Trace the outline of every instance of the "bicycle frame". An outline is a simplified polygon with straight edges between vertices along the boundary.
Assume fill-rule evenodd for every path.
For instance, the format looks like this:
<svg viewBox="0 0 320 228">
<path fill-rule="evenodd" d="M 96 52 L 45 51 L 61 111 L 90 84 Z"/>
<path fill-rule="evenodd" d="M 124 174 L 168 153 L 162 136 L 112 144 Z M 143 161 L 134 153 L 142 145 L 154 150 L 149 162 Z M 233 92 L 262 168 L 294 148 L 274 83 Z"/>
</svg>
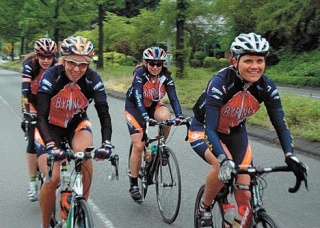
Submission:
<svg viewBox="0 0 320 228">
<path fill-rule="evenodd" d="M 52 221 L 56 226 L 54 227 L 64 227 L 69 228 L 74 227 L 75 223 L 76 215 L 75 208 L 79 206 L 84 208 L 85 212 L 88 216 L 89 224 L 93 224 L 92 217 L 90 211 L 84 198 L 83 185 L 82 163 L 86 160 L 94 157 L 95 152 L 93 151 L 95 147 L 90 147 L 86 148 L 83 152 L 73 152 L 67 140 L 63 138 L 62 142 L 62 146 L 65 151 L 68 162 L 74 159 L 74 173 L 73 175 L 74 179 L 71 188 L 72 196 L 69 214 L 68 215 L 67 221 Z M 109 180 L 113 180 L 113 176 L 119 179 L 118 172 L 119 157 L 117 154 L 110 156 L 109 160 L 113 168 L 113 173 L 109 176 Z M 47 161 L 48 165 L 48 172 L 46 178 L 46 182 L 51 180 L 52 171 L 54 162 L 58 160 L 52 155 L 48 155 Z"/>
</svg>

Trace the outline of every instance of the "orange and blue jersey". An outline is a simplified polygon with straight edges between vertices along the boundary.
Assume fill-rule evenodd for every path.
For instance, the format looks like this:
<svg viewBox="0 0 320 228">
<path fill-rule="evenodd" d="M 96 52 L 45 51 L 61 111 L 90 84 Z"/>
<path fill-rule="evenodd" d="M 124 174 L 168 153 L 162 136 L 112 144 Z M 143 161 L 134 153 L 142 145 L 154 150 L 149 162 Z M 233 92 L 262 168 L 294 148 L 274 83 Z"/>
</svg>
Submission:
<svg viewBox="0 0 320 228">
<path fill-rule="evenodd" d="M 86 116 L 86 112 L 89 105 L 94 100 L 95 105 L 101 125 L 102 141 L 111 140 L 112 127 L 111 126 L 111 120 L 108 109 L 107 97 L 104 85 L 102 80 L 98 73 L 89 68 L 87 70 L 84 76 L 83 76 L 76 82 L 71 82 L 65 74 L 63 65 L 59 65 L 49 68 L 44 74 L 39 86 L 37 98 L 39 103 L 37 107 L 38 111 L 38 128 L 44 142 L 47 143 L 54 140 L 49 133 L 48 124 L 56 126 L 62 129 L 67 129 L 71 123 L 75 121 L 75 119 L 80 119 Z"/>
<path fill-rule="evenodd" d="M 238 76 L 236 70 L 230 66 L 219 71 L 209 82 L 205 91 L 196 104 L 194 108 L 195 118 L 200 122 L 205 125 L 205 131 L 208 141 L 212 146 L 212 152 L 217 156 L 225 153 L 221 142 L 226 144 L 231 153 L 237 153 L 236 150 L 242 150 L 245 157 L 245 151 L 249 150 L 249 145 L 244 145 L 242 149 L 233 147 L 235 140 L 244 142 L 248 142 L 245 126 L 246 119 L 256 113 L 260 107 L 262 101 L 266 107 L 269 117 L 278 135 L 283 151 L 288 152 L 293 151 L 293 140 L 290 132 L 287 126 L 279 94 L 275 85 L 265 74 L 256 82 L 249 85 Z"/>
<path fill-rule="evenodd" d="M 132 86 L 128 90 L 126 97 L 131 101 L 136 104 L 139 109 L 142 116 L 146 116 L 147 114 L 146 107 L 150 107 L 160 102 L 163 97 L 167 94 L 176 117 L 181 116 L 182 112 L 180 104 L 178 99 L 176 93 L 175 85 L 170 73 L 168 71 L 162 70 L 158 76 L 156 81 L 152 83 L 151 77 L 148 73 L 146 67 L 140 67 L 135 70 L 134 75 Z"/>
</svg>

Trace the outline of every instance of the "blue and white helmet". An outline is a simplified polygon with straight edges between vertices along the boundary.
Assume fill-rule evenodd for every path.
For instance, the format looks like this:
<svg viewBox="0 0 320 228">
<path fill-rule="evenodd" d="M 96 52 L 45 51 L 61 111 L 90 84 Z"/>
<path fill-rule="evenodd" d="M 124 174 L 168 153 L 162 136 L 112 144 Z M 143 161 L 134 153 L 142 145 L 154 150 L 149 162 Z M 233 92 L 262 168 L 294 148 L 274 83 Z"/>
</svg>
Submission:
<svg viewBox="0 0 320 228">
<path fill-rule="evenodd" d="M 143 55 L 143 59 L 146 60 L 158 60 L 165 61 L 167 57 L 166 53 L 162 48 L 155 46 L 148 48 L 144 50 Z"/>
</svg>

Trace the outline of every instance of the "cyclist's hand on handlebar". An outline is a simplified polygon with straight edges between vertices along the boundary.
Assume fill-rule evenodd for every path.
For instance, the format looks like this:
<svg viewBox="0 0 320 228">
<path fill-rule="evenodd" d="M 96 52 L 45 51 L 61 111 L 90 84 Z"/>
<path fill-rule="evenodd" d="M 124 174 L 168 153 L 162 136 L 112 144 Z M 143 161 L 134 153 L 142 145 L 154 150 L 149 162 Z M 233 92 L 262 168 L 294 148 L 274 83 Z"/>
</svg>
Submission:
<svg viewBox="0 0 320 228">
<path fill-rule="evenodd" d="M 308 166 L 305 164 L 299 161 L 299 160 L 296 156 L 292 155 L 288 155 L 290 156 L 286 156 L 285 160 L 286 164 L 290 167 L 297 178 L 299 180 L 304 181 L 302 180 L 306 181 L 307 179 L 308 170 Z"/>
<path fill-rule="evenodd" d="M 225 183 L 232 179 L 233 177 L 236 173 L 235 167 L 235 163 L 231 160 L 227 159 L 225 159 L 221 164 L 218 176 L 219 179 Z"/>
<path fill-rule="evenodd" d="M 181 124 L 185 119 L 183 115 L 180 115 L 176 117 L 175 120 L 175 125 L 177 126 Z"/>
<path fill-rule="evenodd" d="M 155 119 L 147 117 L 144 118 L 144 119 L 147 124 L 148 121 L 149 125 L 150 126 L 156 126 L 157 122 Z"/>
<path fill-rule="evenodd" d="M 97 161 L 106 159 L 110 158 L 110 157 L 112 154 L 112 148 L 114 148 L 114 147 L 111 143 L 110 141 L 106 140 L 101 146 L 100 148 L 95 150 L 94 155 L 94 159 Z"/>
<path fill-rule="evenodd" d="M 31 113 L 24 112 L 23 115 L 23 119 L 21 123 L 21 127 L 24 132 L 26 131 L 26 127 L 30 127 L 31 125 L 35 125 L 36 121 L 35 123 L 36 119 L 36 115 Z"/>
<path fill-rule="evenodd" d="M 59 148 L 54 144 L 56 143 L 50 142 L 52 143 L 47 143 L 46 146 L 46 150 L 49 155 L 53 156 L 55 161 L 62 161 L 66 159 L 67 158 L 66 153 L 65 151 Z"/>
</svg>

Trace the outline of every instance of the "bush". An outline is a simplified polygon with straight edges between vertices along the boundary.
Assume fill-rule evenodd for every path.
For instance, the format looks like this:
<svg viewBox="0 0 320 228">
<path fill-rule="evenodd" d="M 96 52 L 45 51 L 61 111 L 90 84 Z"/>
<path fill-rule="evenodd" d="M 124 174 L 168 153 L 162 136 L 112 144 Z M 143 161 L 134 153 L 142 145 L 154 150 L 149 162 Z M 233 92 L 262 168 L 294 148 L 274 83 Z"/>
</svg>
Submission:
<svg viewBox="0 0 320 228">
<path fill-rule="evenodd" d="M 224 58 L 218 59 L 214 57 L 206 57 L 204 60 L 203 67 L 206 68 L 212 68 L 214 70 L 218 70 L 222 68 L 227 67 L 229 65 L 229 61 L 228 60 Z"/>
<path fill-rule="evenodd" d="M 129 66 L 133 66 L 135 62 L 136 61 L 134 57 L 130 56 L 126 56 L 125 54 L 114 52 L 105 52 L 107 53 L 103 53 L 103 57 L 106 61 L 106 64 L 116 65 Z"/>
<path fill-rule="evenodd" d="M 191 59 L 189 64 L 190 64 L 191 67 L 197 68 L 202 67 L 202 62 L 200 60 L 196 59 Z"/>
</svg>

